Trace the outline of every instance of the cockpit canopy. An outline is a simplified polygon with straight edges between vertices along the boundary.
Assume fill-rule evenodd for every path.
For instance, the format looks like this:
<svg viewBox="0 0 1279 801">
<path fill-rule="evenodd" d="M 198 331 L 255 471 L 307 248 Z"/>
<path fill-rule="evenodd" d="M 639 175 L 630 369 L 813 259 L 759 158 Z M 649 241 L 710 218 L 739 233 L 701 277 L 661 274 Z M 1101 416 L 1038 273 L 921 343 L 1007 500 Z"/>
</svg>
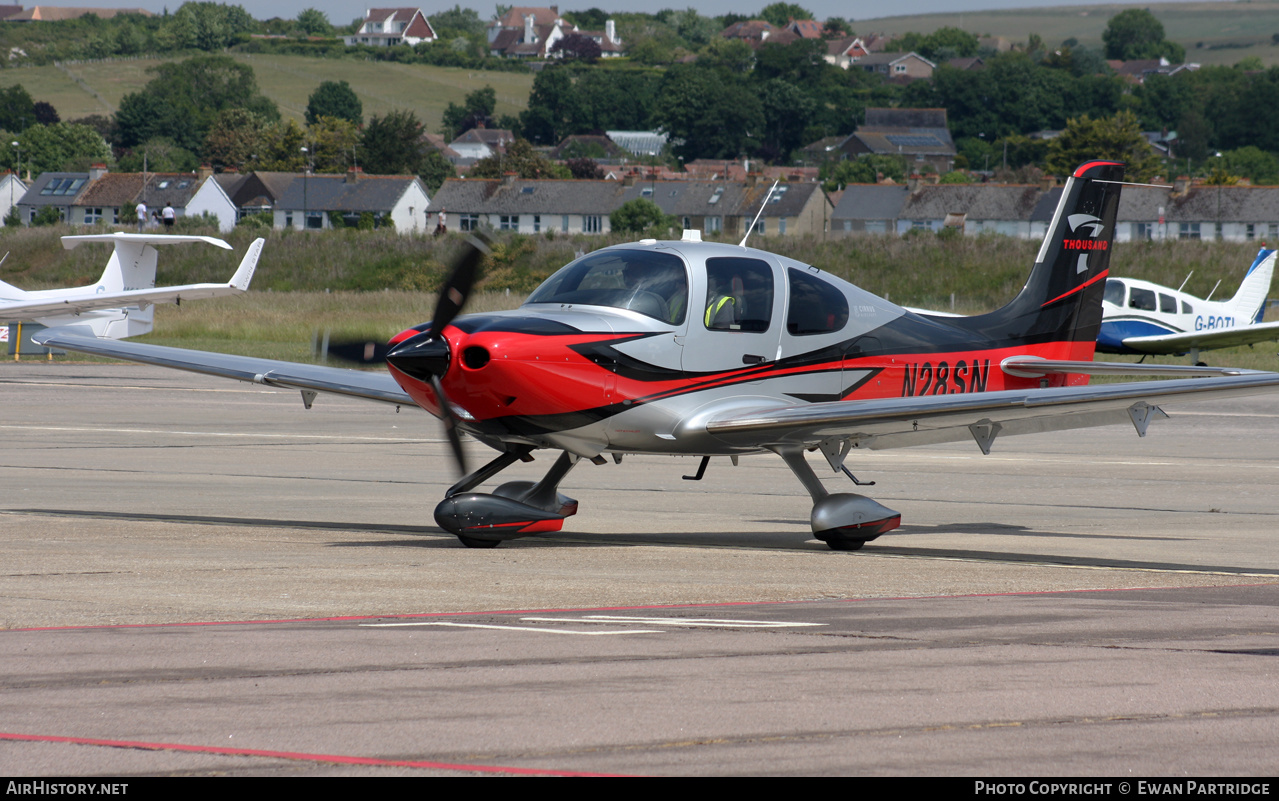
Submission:
<svg viewBox="0 0 1279 801">
<path fill-rule="evenodd" d="M 688 282 L 683 260 L 674 254 L 648 250 L 610 249 L 591 254 L 561 269 L 534 291 L 527 302 L 601 306 L 631 310 L 664 322 L 678 325 L 684 322 L 687 310 Z"/>
</svg>

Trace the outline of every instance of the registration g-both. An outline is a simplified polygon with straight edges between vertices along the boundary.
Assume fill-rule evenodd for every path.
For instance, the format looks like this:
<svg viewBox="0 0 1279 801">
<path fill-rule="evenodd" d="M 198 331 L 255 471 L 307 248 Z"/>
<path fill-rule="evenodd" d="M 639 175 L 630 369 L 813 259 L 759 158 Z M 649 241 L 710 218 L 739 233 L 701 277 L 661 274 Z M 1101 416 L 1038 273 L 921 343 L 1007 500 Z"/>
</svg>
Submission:
<svg viewBox="0 0 1279 801">
<path fill-rule="evenodd" d="M 299 390 L 308 409 L 318 393 L 335 393 L 400 406 L 417 406 L 443 420 L 459 465 L 463 465 L 462 433 L 493 449 L 493 459 L 452 485 L 433 512 L 437 523 L 470 547 L 492 547 L 507 539 L 560 530 L 579 503 L 558 491 L 571 470 L 584 460 L 624 471 L 627 453 L 701 456 L 698 478 L 712 461 L 769 451 L 784 461 L 811 497 L 812 534 L 836 550 L 853 550 L 900 525 L 901 515 L 859 492 L 830 492 L 818 471 L 860 490 L 849 468 L 859 452 L 967 440 L 986 453 L 1000 437 L 1111 424 L 1128 425 L 1142 436 L 1166 403 L 1247 395 L 1279 389 L 1279 373 L 1212 368 L 1098 363 L 1091 360 L 1102 321 L 1102 305 L 1124 169 L 1118 162 L 1085 162 L 1069 177 L 1027 283 L 1009 305 L 984 315 L 947 317 L 912 312 L 807 264 L 741 244 L 701 242 L 694 231 L 678 241 L 643 240 L 590 252 L 557 271 L 516 311 L 459 315 L 476 282 L 482 243 L 469 244 L 440 294 L 434 318 L 391 339 L 387 372 L 343 369 L 98 339 L 70 327 L 43 333 L 46 345 Z M 539 481 L 512 481 L 479 491 L 505 468 L 548 453 L 550 466 Z M 1166 380 L 1088 385 L 1096 374 L 1162 375 Z"/>
</svg>

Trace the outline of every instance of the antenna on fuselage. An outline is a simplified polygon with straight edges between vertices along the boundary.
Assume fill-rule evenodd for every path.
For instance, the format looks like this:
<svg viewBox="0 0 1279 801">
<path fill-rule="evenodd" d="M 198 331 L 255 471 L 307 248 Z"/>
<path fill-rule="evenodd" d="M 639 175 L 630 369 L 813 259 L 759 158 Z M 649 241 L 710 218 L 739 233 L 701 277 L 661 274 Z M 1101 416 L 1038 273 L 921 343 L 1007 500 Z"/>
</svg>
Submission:
<svg viewBox="0 0 1279 801">
<path fill-rule="evenodd" d="M 1213 295 L 1220 284 L 1222 279 L 1219 279 L 1213 288 L 1205 299 L 1206 301 L 1211 299 L 1212 295 Z"/>
<path fill-rule="evenodd" d="M 1183 281 L 1182 285 L 1179 286 L 1177 291 L 1181 292 L 1192 276 L 1194 271 L 1192 270 L 1187 276 L 1187 278 Z"/>
<path fill-rule="evenodd" d="M 757 223 L 778 184 L 781 179 L 777 179 L 772 186 L 767 194 L 763 203 L 759 211 L 753 220 L 745 235 L 739 244 L 739 247 L 745 247 L 747 240 Z"/>
</svg>

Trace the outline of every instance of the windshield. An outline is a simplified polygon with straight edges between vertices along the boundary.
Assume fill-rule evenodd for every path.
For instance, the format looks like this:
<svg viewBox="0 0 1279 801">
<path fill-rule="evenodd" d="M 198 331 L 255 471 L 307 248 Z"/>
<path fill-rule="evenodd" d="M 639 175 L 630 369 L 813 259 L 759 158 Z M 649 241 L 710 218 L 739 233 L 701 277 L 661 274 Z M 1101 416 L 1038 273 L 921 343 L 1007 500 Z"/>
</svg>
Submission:
<svg viewBox="0 0 1279 801">
<path fill-rule="evenodd" d="M 673 254 L 643 250 L 618 249 L 601 251 L 587 256 L 561 269 L 534 291 L 526 303 L 549 303 L 602 306 L 632 310 L 666 323 L 679 324 L 684 321 L 687 307 L 688 287 L 687 273 L 682 259 Z"/>
</svg>

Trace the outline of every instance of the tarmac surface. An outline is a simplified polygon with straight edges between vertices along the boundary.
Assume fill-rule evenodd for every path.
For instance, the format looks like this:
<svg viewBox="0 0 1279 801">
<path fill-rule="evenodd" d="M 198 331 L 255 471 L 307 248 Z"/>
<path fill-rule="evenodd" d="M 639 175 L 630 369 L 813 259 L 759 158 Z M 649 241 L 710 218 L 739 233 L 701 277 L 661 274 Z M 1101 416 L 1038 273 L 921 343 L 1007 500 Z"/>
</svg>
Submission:
<svg viewBox="0 0 1279 801">
<path fill-rule="evenodd" d="M 903 513 L 903 527 L 855 553 L 835 553 L 810 537 L 807 494 L 776 456 L 719 460 L 695 483 L 696 459 L 627 456 L 621 465 L 580 463 L 561 488 L 582 503 L 563 531 L 474 551 L 434 526 L 430 512 L 456 477 L 438 423 L 420 411 L 323 397 L 307 412 L 296 394 L 157 369 L 104 364 L 0 364 L 0 553 L 0 774 L 30 776 L 604 774 L 715 775 L 1275 775 L 1279 760 L 1279 396 L 1170 407 L 1142 439 L 1128 426 L 999 439 L 988 457 L 973 444 L 853 454 L 849 464 L 875 499 Z M 513 466 L 500 479 L 537 478 L 553 461 L 541 455 L 534 464 Z M 473 465 L 489 456 L 469 442 Z"/>
</svg>

